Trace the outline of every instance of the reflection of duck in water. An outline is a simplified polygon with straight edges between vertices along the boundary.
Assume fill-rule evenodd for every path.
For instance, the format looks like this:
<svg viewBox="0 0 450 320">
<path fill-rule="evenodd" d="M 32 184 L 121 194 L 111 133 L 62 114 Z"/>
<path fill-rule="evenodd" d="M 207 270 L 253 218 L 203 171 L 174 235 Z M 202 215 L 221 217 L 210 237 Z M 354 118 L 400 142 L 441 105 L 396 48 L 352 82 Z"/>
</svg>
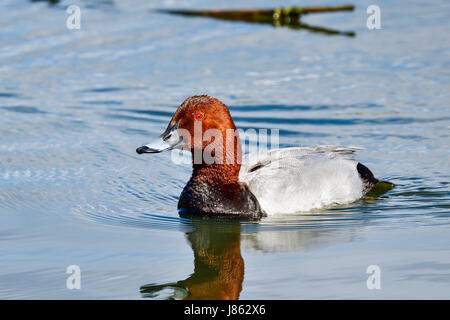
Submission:
<svg viewBox="0 0 450 320">
<path fill-rule="evenodd" d="M 173 283 L 159 285 L 153 284 L 144 285 L 140 289 L 142 296 L 152 298 L 157 296 L 159 292 L 165 289 L 172 289 L 175 293 L 168 299 L 196 299 L 227 300 L 238 299 L 242 288 L 242 284 L 244 276 L 244 261 L 241 255 L 240 246 L 240 240 L 241 228 L 239 223 L 230 223 L 218 224 L 217 221 L 193 221 L 195 230 L 191 231 L 186 234 L 194 253 L 194 273 L 186 279 Z"/>
<path fill-rule="evenodd" d="M 315 249 L 339 242 L 352 242 L 360 236 L 365 226 L 370 225 L 373 218 L 362 215 L 349 215 L 343 212 L 335 214 L 330 212 L 326 214 L 320 214 L 307 216 L 301 215 L 297 216 L 295 221 L 285 221 L 285 226 L 275 219 L 271 224 L 241 224 L 234 220 L 219 221 L 215 219 L 207 220 L 192 219 L 193 230 L 186 233 L 186 237 L 191 245 L 194 255 L 194 271 L 187 279 L 159 285 L 154 283 L 141 286 L 140 291 L 143 298 L 156 298 L 165 296 L 163 292 L 168 290 L 172 291 L 169 299 L 239 299 L 244 277 L 244 261 L 241 254 L 241 249 L 263 252 L 300 252 Z"/>
</svg>

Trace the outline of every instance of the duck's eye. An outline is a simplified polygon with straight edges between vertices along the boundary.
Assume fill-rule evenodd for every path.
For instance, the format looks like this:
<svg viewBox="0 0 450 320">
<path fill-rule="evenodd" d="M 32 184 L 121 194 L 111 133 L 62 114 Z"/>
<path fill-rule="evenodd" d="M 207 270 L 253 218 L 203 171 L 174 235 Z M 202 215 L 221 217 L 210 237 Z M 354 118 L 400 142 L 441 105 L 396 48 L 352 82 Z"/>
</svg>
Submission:
<svg viewBox="0 0 450 320">
<path fill-rule="evenodd" d="M 197 120 L 202 120 L 204 117 L 202 113 L 197 113 L 194 115 L 194 119 Z"/>
</svg>

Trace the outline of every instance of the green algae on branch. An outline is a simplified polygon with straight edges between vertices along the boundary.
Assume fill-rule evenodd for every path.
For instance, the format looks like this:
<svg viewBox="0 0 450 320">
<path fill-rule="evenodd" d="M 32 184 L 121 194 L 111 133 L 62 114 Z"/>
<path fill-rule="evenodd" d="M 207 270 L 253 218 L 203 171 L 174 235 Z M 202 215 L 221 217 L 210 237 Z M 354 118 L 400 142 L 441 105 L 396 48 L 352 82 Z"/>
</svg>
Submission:
<svg viewBox="0 0 450 320">
<path fill-rule="evenodd" d="M 354 32 L 343 32 L 322 27 L 314 27 L 300 22 L 300 17 L 303 15 L 315 13 L 324 13 L 344 11 L 354 11 L 354 5 L 346 5 L 344 6 L 318 7 L 295 7 L 268 9 L 253 9 L 231 10 L 197 10 L 175 9 L 161 9 L 156 11 L 165 13 L 189 16 L 199 16 L 231 21 L 240 21 L 250 23 L 270 24 L 276 27 L 287 27 L 293 29 L 305 29 L 310 31 L 323 33 L 331 35 L 338 34 L 349 36 L 354 36 Z"/>
</svg>

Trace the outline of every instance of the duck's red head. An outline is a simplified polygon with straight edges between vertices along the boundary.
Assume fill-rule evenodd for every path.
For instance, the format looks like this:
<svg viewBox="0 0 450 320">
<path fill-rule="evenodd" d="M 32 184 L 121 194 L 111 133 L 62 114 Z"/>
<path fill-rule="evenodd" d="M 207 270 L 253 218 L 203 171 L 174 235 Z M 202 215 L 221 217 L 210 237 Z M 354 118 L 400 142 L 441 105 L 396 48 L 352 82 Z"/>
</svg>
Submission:
<svg viewBox="0 0 450 320">
<path fill-rule="evenodd" d="M 180 149 L 191 151 L 193 163 L 193 178 L 206 180 L 210 183 L 228 184 L 237 182 L 238 178 L 241 160 L 241 145 L 238 133 L 227 106 L 217 99 L 205 95 L 189 97 L 181 104 L 173 116 L 168 126 L 157 143 L 144 146 L 137 149 L 137 153 L 157 153 L 165 150 Z"/>
</svg>

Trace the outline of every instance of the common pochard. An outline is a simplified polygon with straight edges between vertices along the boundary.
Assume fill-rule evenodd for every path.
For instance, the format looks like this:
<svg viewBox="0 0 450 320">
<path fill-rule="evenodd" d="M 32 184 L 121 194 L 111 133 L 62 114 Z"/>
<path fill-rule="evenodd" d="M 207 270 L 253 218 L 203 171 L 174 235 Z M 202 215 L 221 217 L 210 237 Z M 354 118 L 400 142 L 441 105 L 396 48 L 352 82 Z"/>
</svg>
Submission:
<svg viewBox="0 0 450 320">
<path fill-rule="evenodd" d="M 271 150 L 263 154 L 252 154 L 242 157 L 239 135 L 227 106 L 217 99 L 205 95 L 189 97 L 179 107 L 173 116 L 168 126 L 156 143 L 143 146 L 136 149 L 137 154 L 150 153 L 158 153 L 165 150 L 182 149 L 192 152 L 193 172 L 179 199 L 178 208 L 181 216 L 210 216 L 219 217 L 258 218 L 269 215 L 305 212 L 337 204 L 349 203 L 357 200 L 373 188 L 378 181 L 367 167 L 354 160 L 353 155 L 358 148 L 330 146 L 322 146 L 311 148 L 296 147 Z"/>
</svg>

